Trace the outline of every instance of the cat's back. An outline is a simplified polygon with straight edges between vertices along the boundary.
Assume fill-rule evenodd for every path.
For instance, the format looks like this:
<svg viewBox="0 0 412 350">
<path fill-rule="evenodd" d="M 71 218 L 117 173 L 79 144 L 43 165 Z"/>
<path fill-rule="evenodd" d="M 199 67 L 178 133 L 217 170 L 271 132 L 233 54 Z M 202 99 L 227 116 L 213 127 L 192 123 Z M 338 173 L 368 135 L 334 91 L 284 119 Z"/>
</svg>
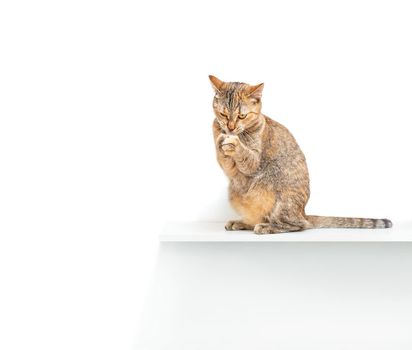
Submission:
<svg viewBox="0 0 412 350">
<path fill-rule="evenodd" d="M 280 156 L 284 156 L 288 154 L 292 155 L 296 155 L 296 153 L 302 153 L 295 139 L 290 131 L 283 125 L 267 116 L 264 116 L 266 125 L 265 130 L 262 136 L 262 145 L 265 152 L 269 158 Z"/>
<path fill-rule="evenodd" d="M 262 136 L 263 156 L 261 160 L 261 175 L 265 182 L 280 188 L 285 187 L 302 187 L 305 193 L 309 194 L 309 179 L 307 166 L 305 157 L 294 137 L 286 127 L 270 118 L 265 115 L 266 123 L 266 130 Z"/>
</svg>

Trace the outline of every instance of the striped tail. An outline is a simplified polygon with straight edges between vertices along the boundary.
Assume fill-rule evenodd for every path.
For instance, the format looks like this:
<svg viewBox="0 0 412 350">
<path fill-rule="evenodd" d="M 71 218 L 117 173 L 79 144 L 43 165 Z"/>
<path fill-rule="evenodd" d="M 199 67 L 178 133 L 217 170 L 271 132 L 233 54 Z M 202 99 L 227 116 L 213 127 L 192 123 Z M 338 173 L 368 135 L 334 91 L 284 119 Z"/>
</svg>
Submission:
<svg viewBox="0 0 412 350">
<path fill-rule="evenodd" d="M 309 215 L 305 217 L 310 224 L 311 224 L 311 228 L 365 228 L 369 229 L 380 228 L 388 228 L 392 227 L 392 222 L 387 219 L 356 218 L 344 217 L 315 216 Z"/>
</svg>

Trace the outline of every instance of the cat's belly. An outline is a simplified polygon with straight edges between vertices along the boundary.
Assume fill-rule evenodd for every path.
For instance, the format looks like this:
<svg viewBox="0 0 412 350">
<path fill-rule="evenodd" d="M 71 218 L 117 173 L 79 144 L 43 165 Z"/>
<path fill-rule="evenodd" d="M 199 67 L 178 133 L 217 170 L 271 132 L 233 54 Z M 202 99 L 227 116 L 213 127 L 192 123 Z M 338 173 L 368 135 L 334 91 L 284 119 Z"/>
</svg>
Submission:
<svg viewBox="0 0 412 350">
<path fill-rule="evenodd" d="M 275 194 L 267 189 L 255 188 L 243 193 L 238 192 L 230 188 L 230 201 L 234 209 L 242 216 L 242 220 L 246 223 L 250 225 L 255 225 L 267 221 L 266 217 L 269 216 L 273 209 L 275 202 Z"/>
</svg>

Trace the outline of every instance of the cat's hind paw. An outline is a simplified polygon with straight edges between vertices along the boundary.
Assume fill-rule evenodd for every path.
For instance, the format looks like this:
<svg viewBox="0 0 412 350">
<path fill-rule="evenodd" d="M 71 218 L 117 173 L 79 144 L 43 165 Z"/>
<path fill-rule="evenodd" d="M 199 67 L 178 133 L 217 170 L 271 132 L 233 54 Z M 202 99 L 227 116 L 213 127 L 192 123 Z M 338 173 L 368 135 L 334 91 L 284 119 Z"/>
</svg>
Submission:
<svg viewBox="0 0 412 350">
<path fill-rule="evenodd" d="M 276 226 L 272 224 L 266 223 L 263 223 L 255 225 L 254 229 L 254 233 L 257 234 L 273 234 L 285 232 L 287 231 L 283 230 L 280 229 Z"/>
<path fill-rule="evenodd" d="M 253 230 L 253 226 L 247 224 L 241 221 L 237 220 L 232 220 L 234 221 L 228 221 L 225 226 L 225 229 L 228 231 L 249 230 Z"/>
</svg>

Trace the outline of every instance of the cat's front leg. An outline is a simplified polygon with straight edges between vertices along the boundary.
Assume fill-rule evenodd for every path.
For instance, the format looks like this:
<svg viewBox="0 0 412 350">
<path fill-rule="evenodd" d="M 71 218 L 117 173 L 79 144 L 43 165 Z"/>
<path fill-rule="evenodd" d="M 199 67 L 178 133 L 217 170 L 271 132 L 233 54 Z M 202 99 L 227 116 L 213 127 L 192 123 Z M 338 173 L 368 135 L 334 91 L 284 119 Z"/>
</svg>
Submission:
<svg viewBox="0 0 412 350">
<path fill-rule="evenodd" d="M 249 175 L 255 173 L 259 165 L 259 151 L 255 149 L 250 149 L 242 143 L 237 135 L 229 135 L 222 141 L 222 145 L 221 147 L 225 155 L 233 158 L 235 162 L 237 167 L 242 174 Z"/>
<path fill-rule="evenodd" d="M 233 157 L 238 150 L 239 150 L 240 142 L 239 137 L 236 135 L 225 135 L 225 136 L 221 143 L 221 148 L 224 154 L 229 157 Z"/>
<path fill-rule="evenodd" d="M 220 134 L 216 139 L 216 145 L 217 159 L 220 166 L 221 166 L 225 173 L 229 178 L 233 178 L 238 172 L 235 161 L 234 160 L 231 156 L 225 154 L 225 152 L 222 147 L 224 140 L 229 136 L 225 134 Z"/>
</svg>

